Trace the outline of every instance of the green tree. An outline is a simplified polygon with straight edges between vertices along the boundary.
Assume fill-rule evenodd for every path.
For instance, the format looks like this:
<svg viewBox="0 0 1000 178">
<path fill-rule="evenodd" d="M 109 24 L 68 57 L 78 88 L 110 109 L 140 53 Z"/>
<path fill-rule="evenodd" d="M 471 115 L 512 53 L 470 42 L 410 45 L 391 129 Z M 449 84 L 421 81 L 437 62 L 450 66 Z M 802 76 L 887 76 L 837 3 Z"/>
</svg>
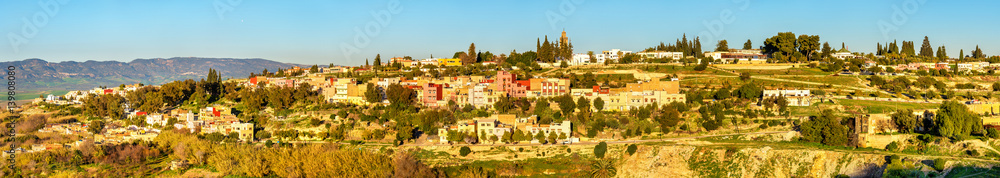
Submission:
<svg viewBox="0 0 1000 178">
<path fill-rule="evenodd" d="M 720 89 L 715 92 L 714 97 L 717 100 L 722 100 L 727 99 L 731 97 L 731 93 L 729 88 L 727 87 Z"/>
<path fill-rule="evenodd" d="M 830 56 L 832 53 L 832 49 L 829 45 L 828 42 L 824 42 L 823 45 L 821 52 L 821 57 L 825 58 L 826 57 Z"/>
<path fill-rule="evenodd" d="M 374 69 L 375 75 L 377 78 L 378 74 L 378 70 L 379 72 L 382 68 L 382 63 L 380 58 L 380 54 L 377 54 L 377 55 L 374 60 Z"/>
<path fill-rule="evenodd" d="M 911 133 L 915 129 L 917 125 L 917 121 L 911 109 L 900 109 L 891 115 L 891 118 L 898 128 L 899 132 L 904 133 Z"/>
<path fill-rule="evenodd" d="M 605 154 L 607 151 L 607 143 L 602 141 L 597 145 L 596 145 L 594 149 L 594 153 L 595 157 L 599 158 L 603 158 Z"/>
<path fill-rule="evenodd" d="M 735 91 L 738 96 L 739 97 L 745 99 L 757 99 L 762 97 L 763 93 L 763 88 L 755 83 L 756 82 L 750 82 L 741 86 Z"/>
<path fill-rule="evenodd" d="M 594 108 L 598 111 L 602 111 L 604 108 L 604 103 L 603 99 L 600 98 L 602 97 L 597 97 L 593 100 L 593 104 Z"/>
<path fill-rule="evenodd" d="M 534 137 L 534 139 L 538 141 L 539 143 L 543 144 L 547 144 L 546 136 L 545 135 L 543 131 L 539 131 Z"/>
<path fill-rule="evenodd" d="M 803 34 L 798 37 L 798 48 L 800 53 L 804 54 L 807 58 L 807 59 L 811 60 L 812 55 L 815 51 L 819 50 L 820 46 L 819 42 L 820 38 L 818 35 L 811 35 L 813 36 Z"/>
<path fill-rule="evenodd" d="M 409 108 L 415 102 L 416 94 L 413 90 L 398 84 L 391 84 L 386 92 L 387 97 L 390 102 L 390 107 L 397 109 L 402 109 Z"/>
<path fill-rule="evenodd" d="M 668 133 L 670 128 L 671 128 L 677 125 L 681 120 L 680 116 L 680 112 L 675 108 L 671 107 L 666 107 L 656 119 L 660 126 L 661 130 L 664 133 Z"/>
<path fill-rule="evenodd" d="M 514 107 L 514 103 L 512 102 L 510 97 L 504 96 L 503 97 L 499 97 L 499 100 L 495 102 L 493 106 L 496 111 L 500 113 L 506 113 L 511 109 Z"/>
<path fill-rule="evenodd" d="M 463 65 L 470 65 L 474 63 L 476 63 L 477 57 L 475 49 L 475 44 L 473 43 L 471 43 L 467 53 L 466 51 L 465 55 L 459 56 L 462 58 L 460 59 Z"/>
<path fill-rule="evenodd" d="M 972 53 L 972 57 L 975 59 L 981 59 L 986 57 L 985 55 L 979 47 L 978 45 L 977 45 L 975 50 Z"/>
<path fill-rule="evenodd" d="M 471 150 L 468 146 L 464 146 L 460 148 L 460 155 L 464 157 L 465 156 L 469 155 L 472 151 Z"/>
<path fill-rule="evenodd" d="M 925 36 L 922 45 L 920 49 L 919 56 L 931 58 L 932 57 L 934 57 L 933 50 L 933 49 L 930 44 L 929 40 L 927 36 Z"/>
<path fill-rule="evenodd" d="M 948 59 L 948 57 L 946 51 L 946 47 L 943 45 L 938 48 L 936 56 L 937 56 L 938 60 L 944 60 Z"/>
<path fill-rule="evenodd" d="M 826 109 L 821 112 L 820 116 L 813 116 L 810 120 L 803 123 L 800 127 L 803 140 L 811 142 L 817 142 L 829 145 L 839 146 L 846 145 L 847 143 L 850 131 L 844 124 L 841 124 L 840 118 L 835 115 L 833 110 Z"/>
<path fill-rule="evenodd" d="M 570 95 L 566 94 L 566 95 L 559 96 L 558 100 L 557 100 L 560 110 L 563 114 L 564 116 L 568 116 L 574 113 L 574 109 L 576 108 L 576 103 L 575 103 Z"/>
<path fill-rule="evenodd" d="M 608 178 L 615 177 L 617 170 L 615 167 L 615 161 L 611 159 L 600 159 L 594 161 L 591 165 L 591 169 L 589 175 L 590 177 L 597 178 Z"/>
<path fill-rule="evenodd" d="M 751 79 L 751 74 L 748 72 L 741 72 L 739 76 L 742 81 L 746 81 L 750 79 Z"/>
<path fill-rule="evenodd" d="M 965 55 L 964 54 L 964 49 L 960 49 L 959 61 L 960 60 L 964 60 Z"/>
<path fill-rule="evenodd" d="M 781 61 L 788 61 L 787 56 L 792 56 L 792 54 L 796 53 L 797 42 L 795 34 L 791 32 L 781 32 L 776 35 L 765 40 L 762 52 L 766 54 L 776 55 L 776 60 Z"/>
<path fill-rule="evenodd" d="M 990 128 L 986 128 L 986 136 L 990 138 L 996 139 L 1000 138 L 1000 131 L 992 127 L 988 127 Z"/>
<path fill-rule="evenodd" d="M 948 137 L 954 139 L 961 139 L 968 138 L 972 133 L 981 134 L 983 130 L 982 121 L 979 114 L 971 112 L 965 105 L 955 101 L 946 101 L 939 107 L 937 115 L 935 115 L 935 126 L 934 133 L 939 136 Z"/>
<path fill-rule="evenodd" d="M 589 57 L 590 61 L 588 62 L 592 63 L 596 63 L 597 62 L 597 58 L 595 56 L 593 51 L 588 51 L 587 53 Z"/>
<path fill-rule="evenodd" d="M 714 50 L 718 52 L 724 51 L 728 51 L 729 48 L 726 40 L 720 40 L 717 45 L 717 48 Z"/>
<path fill-rule="evenodd" d="M 631 144 L 627 147 L 626 151 L 630 156 L 634 154 L 637 150 L 637 146 L 635 144 Z"/>
<path fill-rule="evenodd" d="M 370 103 L 379 103 L 381 102 L 383 97 L 381 92 L 379 88 L 375 85 L 371 83 L 368 83 L 367 86 L 366 90 L 364 94 L 365 101 L 369 102 Z"/>
<path fill-rule="evenodd" d="M 747 50 L 752 49 L 753 49 L 751 40 L 749 38 L 744 44 L 743 49 Z"/>
<path fill-rule="evenodd" d="M 105 126 L 105 123 L 102 121 L 98 120 L 96 121 L 91 121 L 89 126 L 88 127 L 88 131 L 89 131 L 94 134 L 101 134 Z"/>
<path fill-rule="evenodd" d="M 578 109 L 582 112 L 590 112 L 591 110 L 591 105 L 590 100 L 582 96 L 578 98 L 577 103 L 577 109 Z"/>
</svg>

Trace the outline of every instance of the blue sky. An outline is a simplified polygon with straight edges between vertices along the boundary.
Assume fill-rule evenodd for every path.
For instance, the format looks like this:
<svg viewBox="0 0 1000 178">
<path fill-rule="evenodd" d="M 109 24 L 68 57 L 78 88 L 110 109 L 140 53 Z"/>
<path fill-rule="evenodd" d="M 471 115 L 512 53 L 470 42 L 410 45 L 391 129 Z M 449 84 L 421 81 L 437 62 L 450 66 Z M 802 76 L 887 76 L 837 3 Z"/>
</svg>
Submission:
<svg viewBox="0 0 1000 178">
<path fill-rule="evenodd" d="M 960 49 L 973 50 L 977 44 L 989 55 L 1000 55 L 1000 23 L 999 1 L 892 0 L 888 1 L 851 0 L 847 1 L 764 1 L 742 0 L 702 1 L 606 1 L 584 0 L 518 1 L 420 1 L 398 0 L 344 1 L 263 1 L 247 0 L 232 5 L 229 0 L 129 1 L 98 0 L 94 1 L 49 0 L 31 1 L 1 0 L 0 5 L 0 33 L 7 37 L 0 45 L 0 61 L 40 58 L 49 61 L 75 61 L 98 60 L 130 61 L 137 58 L 205 57 L 260 58 L 292 63 L 358 65 L 380 53 L 384 58 L 408 55 L 415 58 L 450 57 L 454 52 L 467 50 L 474 41 L 478 50 L 499 53 L 534 50 L 535 39 L 548 35 L 551 41 L 557 39 L 562 29 L 566 30 L 578 53 L 616 48 L 637 51 L 664 42 L 671 43 L 686 33 L 690 39 L 699 34 L 704 50 L 714 49 L 717 40 L 727 39 L 731 47 L 740 47 L 749 38 L 757 47 L 766 38 L 781 32 L 816 35 L 838 49 L 843 41 L 852 51 L 873 52 L 878 41 L 913 40 L 918 49 L 924 36 L 929 36 L 932 46 L 946 45 L 949 56 L 957 57 Z M 39 4 L 50 3 L 59 10 L 52 14 Z M 372 13 L 390 14 L 388 20 L 379 21 Z M 368 41 L 355 42 L 359 35 L 368 37 Z"/>
</svg>

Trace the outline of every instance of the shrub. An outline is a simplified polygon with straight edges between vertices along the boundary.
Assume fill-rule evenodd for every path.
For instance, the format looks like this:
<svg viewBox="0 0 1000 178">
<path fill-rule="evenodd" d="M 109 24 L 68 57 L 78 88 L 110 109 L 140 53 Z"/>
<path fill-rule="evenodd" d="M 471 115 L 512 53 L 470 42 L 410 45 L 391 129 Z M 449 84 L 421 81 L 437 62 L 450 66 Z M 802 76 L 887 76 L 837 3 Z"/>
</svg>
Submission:
<svg viewBox="0 0 1000 178">
<path fill-rule="evenodd" d="M 637 146 L 638 145 L 632 144 L 627 147 L 627 151 L 630 156 L 634 154 L 637 150 Z"/>
<path fill-rule="evenodd" d="M 967 153 L 968 155 L 976 157 L 981 155 L 980 154 L 978 151 L 979 150 L 972 149 L 970 150 L 968 150 Z"/>
<path fill-rule="evenodd" d="M 767 129 L 769 127 L 768 124 L 760 124 L 758 127 L 758 128 L 763 129 Z"/>
<path fill-rule="evenodd" d="M 899 143 L 896 141 L 895 141 L 891 142 L 891 143 L 887 145 L 885 149 L 888 151 L 897 151 L 899 148 Z"/>
<path fill-rule="evenodd" d="M 465 146 L 461 147 L 460 151 L 460 155 L 464 157 L 465 156 L 466 156 L 472 152 L 470 148 L 468 146 Z"/>
<path fill-rule="evenodd" d="M 943 171 L 945 168 L 946 163 L 947 165 L 947 160 L 940 158 L 936 158 L 938 159 L 935 159 L 933 164 L 933 168 L 938 171 Z"/>
<path fill-rule="evenodd" d="M 567 148 L 566 151 L 567 153 L 571 153 L 572 152 L 570 148 Z"/>
<path fill-rule="evenodd" d="M 594 153 L 595 157 L 599 158 L 603 158 L 607 150 L 607 143 L 605 142 L 600 142 L 594 149 Z"/>
<path fill-rule="evenodd" d="M 986 129 L 987 133 L 986 136 L 990 138 L 996 139 L 1000 138 L 1000 131 L 999 131 L 996 129 L 991 127 Z"/>
</svg>

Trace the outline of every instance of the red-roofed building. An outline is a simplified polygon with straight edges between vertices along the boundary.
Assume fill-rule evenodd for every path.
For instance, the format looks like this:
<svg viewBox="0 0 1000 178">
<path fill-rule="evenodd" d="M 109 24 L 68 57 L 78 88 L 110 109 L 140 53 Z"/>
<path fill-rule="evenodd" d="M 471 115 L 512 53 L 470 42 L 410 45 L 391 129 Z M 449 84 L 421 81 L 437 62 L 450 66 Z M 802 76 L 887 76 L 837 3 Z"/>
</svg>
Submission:
<svg viewBox="0 0 1000 178">
<path fill-rule="evenodd" d="M 609 92 L 609 88 L 602 88 L 602 87 L 598 85 L 594 85 L 596 86 L 593 86 L 593 93 L 604 94 L 608 94 Z"/>
<path fill-rule="evenodd" d="M 104 89 L 103 92 L 103 94 L 109 94 L 114 93 L 114 90 L 112 89 Z"/>
<path fill-rule="evenodd" d="M 267 84 L 268 82 L 267 77 L 263 76 L 254 76 L 256 77 L 251 77 L 249 80 L 249 84 L 252 85 L 256 85 L 261 82 L 264 82 L 262 83 Z"/>
</svg>

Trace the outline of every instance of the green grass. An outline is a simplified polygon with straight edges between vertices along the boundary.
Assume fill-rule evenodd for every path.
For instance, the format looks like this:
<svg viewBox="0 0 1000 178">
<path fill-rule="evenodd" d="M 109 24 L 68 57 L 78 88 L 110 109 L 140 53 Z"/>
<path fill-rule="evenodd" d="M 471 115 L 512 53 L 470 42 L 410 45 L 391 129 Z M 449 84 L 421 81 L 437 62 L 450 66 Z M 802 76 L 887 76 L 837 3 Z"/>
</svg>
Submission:
<svg viewBox="0 0 1000 178">
<path fill-rule="evenodd" d="M 793 80 L 820 83 L 841 85 L 857 87 L 867 87 L 858 81 L 863 81 L 857 77 L 849 76 L 821 76 L 823 77 L 815 76 L 775 76 L 774 78 Z"/>
<path fill-rule="evenodd" d="M 768 70 L 746 69 L 727 69 L 738 72 L 749 72 L 753 75 L 826 75 L 833 74 L 833 72 L 824 72 L 820 69 L 814 68 L 791 68 L 787 69 L 774 69 Z"/>
<path fill-rule="evenodd" d="M 16 100 L 29 100 L 33 99 L 38 98 L 39 95 L 46 95 L 52 94 L 57 96 L 61 96 L 64 95 L 70 91 L 64 90 L 51 90 L 49 91 L 42 91 L 24 92 L 20 92 L 16 94 L 15 95 Z"/>
<path fill-rule="evenodd" d="M 944 178 L 957 178 L 969 176 L 972 177 L 988 177 L 1000 175 L 1000 167 L 993 167 L 989 169 L 984 168 L 970 167 L 956 167 L 951 170 Z"/>
<path fill-rule="evenodd" d="M 712 69 L 707 69 L 703 71 L 698 71 L 694 70 L 695 65 L 691 65 L 687 66 L 658 66 L 638 67 L 636 68 L 649 72 L 655 72 L 671 74 L 713 74 L 718 75 L 737 76 L 734 74 L 720 71 Z"/>
<path fill-rule="evenodd" d="M 865 109 L 868 113 L 875 114 L 886 114 L 891 113 L 899 109 L 912 109 L 916 110 L 923 109 L 930 109 L 939 107 L 939 104 L 931 103 L 917 103 L 901 102 L 881 101 L 861 100 L 839 99 L 835 99 L 837 104 L 845 106 L 860 106 Z"/>
</svg>

